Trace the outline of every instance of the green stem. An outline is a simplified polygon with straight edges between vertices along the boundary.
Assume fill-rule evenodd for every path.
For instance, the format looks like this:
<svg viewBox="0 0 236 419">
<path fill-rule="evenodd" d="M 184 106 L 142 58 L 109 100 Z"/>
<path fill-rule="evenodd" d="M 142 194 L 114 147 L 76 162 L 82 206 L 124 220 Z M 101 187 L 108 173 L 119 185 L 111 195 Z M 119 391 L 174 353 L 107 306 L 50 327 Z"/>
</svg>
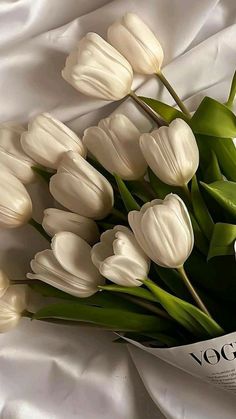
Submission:
<svg viewBox="0 0 236 419">
<path fill-rule="evenodd" d="M 31 218 L 28 223 L 34 227 L 44 238 L 50 242 L 51 242 L 51 237 L 48 236 L 48 235 L 43 228 L 42 225 L 37 222 L 32 218 Z"/>
<path fill-rule="evenodd" d="M 182 189 L 186 198 L 188 203 L 190 204 L 190 208 L 192 209 L 192 199 L 190 191 L 187 184 L 184 184 L 182 187 Z"/>
<path fill-rule="evenodd" d="M 171 95 L 174 99 L 176 103 L 185 115 L 190 119 L 191 117 L 191 115 L 186 107 L 173 88 L 164 75 L 161 71 L 158 73 L 156 73 L 156 75 L 161 81 L 167 89 Z"/>
<path fill-rule="evenodd" d="M 184 266 L 182 266 L 177 269 L 181 276 L 185 284 L 193 298 L 198 306 L 204 313 L 210 317 L 211 317 L 210 313 L 209 312 L 199 296 L 194 288 L 191 283 L 188 277 L 184 268 Z"/>
<path fill-rule="evenodd" d="M 112 214 L 123 221 L 127 222 L 127 217 L 120 211 L 115 208 L 113 208 L 111 212 Z"/>
<path fill-rule="evenodd" d="M 158 127 L 163 125 L 164 123 L 157 115 L 155 111 L 154 111 L 145 103 L 138 97 L 134 91 L 131 91 L 129 94 L 129 95 L 143 110 L 147 113 L 149 117 L 154 120 Z"/>
</svg>

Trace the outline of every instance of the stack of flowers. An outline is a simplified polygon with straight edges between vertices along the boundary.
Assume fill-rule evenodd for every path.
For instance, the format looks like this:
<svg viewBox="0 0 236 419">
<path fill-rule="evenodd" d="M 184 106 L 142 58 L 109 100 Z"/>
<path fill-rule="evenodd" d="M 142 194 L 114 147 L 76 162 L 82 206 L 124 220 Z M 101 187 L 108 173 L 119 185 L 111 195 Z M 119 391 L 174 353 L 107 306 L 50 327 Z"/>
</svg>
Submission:
<svg viewBox="0 0 236 419">
<path fill-rule="evenodd" d="M 17 281 L 10 280 L 1 272 L 0 331 L 5 332 L 16 325 L 21 316 L 47 321 L 82 323 L 118 332 L 120 339 L 132 339 L 149 347 L 166 348 L 214 338 L 236 330 L 234 314 L 236 297 L 236 270 L 234 244 L 236 239 L 236 151 L 232 138 L 236 136 L 236 117 L 232 111 L 236 87 L 236 76 L 234 76 L 227 102 L 223 104 L 206 96 L 193 114 L 189 112 L 162 72 L 163 50 L 155 35 L 138 16 L 128 13 L 119 21 L 112 24 L 108 30 L 108 42 L 95 33 L 88 33 L 78 44 L 68 57 L 62 75 L 74 88 L 86 95 L 109 101 L 118 101 L 129 96 L 155 124 L 155 129 L 143 134 L 126 115 L 117 112 L 86 129 L 82 139 L 61 122 L 46 113 L 38 116 L 29 124 L 28 130 L 3 124 L 0 133 L 0 224 L 2 228 L 15 228 L 30 222 L 50 243 L 49 248 L 36 254 L 31 263 L 32 273 Z M 156 76 L 174 98 L 177 108 L 155 99 L 137 96 L 132 89 L 133 71 L 148 76 Z M 37 181 L 40 174 L 48 184 L 50 193 L 58 204 L 56 208 L 46 208 L 41 226 L 32 217 L 32 201 L 23 184 Z M 52 303 L 47 303 L 35 313 L 29 311 L 26 298 L 27 286 L 44 296 L 58 298 Z"/>
</svg>

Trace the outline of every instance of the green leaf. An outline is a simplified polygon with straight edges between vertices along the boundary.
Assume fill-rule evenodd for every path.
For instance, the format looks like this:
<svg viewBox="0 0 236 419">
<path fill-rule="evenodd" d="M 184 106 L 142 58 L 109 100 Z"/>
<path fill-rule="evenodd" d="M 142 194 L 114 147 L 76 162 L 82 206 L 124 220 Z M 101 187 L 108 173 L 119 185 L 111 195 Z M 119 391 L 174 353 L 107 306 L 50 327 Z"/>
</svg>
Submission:
<svg viewBox="0 0 236 419">
<path fill-rule="evenodd" d="M 209 159 L 209 163 L 205 170 L 204 171 L 204 181 L 207 183 L 211 183 L 216 181 L 223 180 L 223 177 L 221 173 L 217 157 L 214 151 L 211 151 L 211 155 Z"/>
<path fill-rule="evenodd" d="M 146 288 L 138 287 L 127 287 L 111 284 L 113 285 L 109 285 L 99 286 L 99 289 L 103 289 L 101 290 L 116 292 L 120 293 L 124 293 L 138 297 L 146 300 L 155 302 L 156 300 L 152 293 L 145 289 Z"/>
<path fill-rule="evenodd" d="M 56 173 L 54 172 L 50 172 L 45 169 L 43 169 L 37 166 L 31 166 L 32 170 L 36 173 L 49 184 L 50 180 L 50 178 Z"/>
<path fill-rule="evenodd" d="M 207 192 L 211 196 L 230 214 L 235 218 L 236 218 L 236 184 L 235 182 L 227 181 L 218 181 L 210 184 L 207 184 L 203 182 L 201 182 L 201 184 Z"/>
<path fill-rule="evenodd" d="M 236 117 L 233 112 L 224 105 L 213 99 L 209 97 L 205 97 L 194 114 L 190 122 L 190 124 L 194 132 L 194 133 L 201 134 L 223 138 L 231 138 L 236 136 Z"/>
<path fill-rule="evenodd" d="M 130 312 L 131 311 L 104 308 L 89 306 L 81 306 L 80 304 L 71 302 L 68 303 L 52 304 L 41 309 L 34 314 L 34 319 L 61 319 L 71 321 L 76 321 L 90 323 L 117 331 L 127 331 L 142 332 L 153 331 L 151 332 L 160 331 L 166 331 L 170 326 L 170 321 L 160 317 Z"/>
<path fill-rule="evenodd" d="M 145 203 L 149 201 L 154 198 L 154 193 L 151 189 L 151 186 L 147 183 L 149 182 L 135 181 L 126 181 L 127 188 L 128 188 L 132 195 L 134 195 L 140 199 L 141 201 Z"/>
<path fill-rule="evenodd" d="M 133 311 L 140 312 L 140 307 L 136 304 L 132 302 L 124 300 L 122 297 L 110 293 L 105 291 L 101 292 L 97 292 L 97 293 L 90 297 L 84 298 L 79 298 L 66 293 L 51 286 L 45 283 L 38 281 L 32 281 L 29 285 L 35 292 L 39 293 L 45 297 L 49 297 L 71 301 L 75 302 L 80 305 L 95 306 L 105 308 L 109 308 L 124 309 L 129 311 Z M 150 293 L 151 299 L 153 295 Z"/>
<path fill-rule="evenodd" d="M 134 210 L 140 210 L 140 207 L 128 189 L 124 182 L 118 175 L 114 174 L 115 179 L 117 183 L 118 188 L 122 199 L 126 209 L 128 212 Z"/>
<path fill-rule="evenodd" d="M 157 198 L 164 199 L 166 195 L 170 193 L 174 193 L 178 195 L 185 201 L 186 197 L 182 188 L 180 187 L 175 186 L 171 185 L 168 185 L 161 181 L 153 172 L 149 167 L 148 169 L 148 175 L 152 189 L 153 189 L 157 196 Z"/>
<path fill-rule="evenodd" d="M 206 205 L 203 199 L 199 189 L 197 179 L 195 175 L 192 180 L 191 189 L 191 195 L 194 214 L 199 225 L 201 229 L 207 238 L 208 238 L 210 241 L 214 226 L 214 223 L 209 213 Z"/>
<path fill-rule="evenodd" d="M 232 81 L 229 95 L 228 99 L 226 103 L 226 106 L 230 109 L 232 108 L 236 93 L 236 71 L 235 71 Z"/>
<path fill-rule="evenodd" d="M 186 329 L 195 335 L 199 337 L 214 337 L 222 335 L 224 331 L 216 322 L 196 307 L 195 306 L 172 295 L 165 291 L 148 279 L 143 282 L 152 292 L 156 297 L 158 302 L 163 306 L 170 316 L 174 319 Z"/>
<path fill-rule="evenodd" d="M 169 289 L 172 292 L 178 297 L 187 301 L 191 300 L 191 297 L 179 274 L 176 270 L 172 269 L 169 269 L 165 268 L 155 265 L 155 269 L 161 279 L 164 283 Z"/>
<path fill-rule="evenodd" d="M 200 165 L 204 161 L 206 152 L 206 147 L 215 153 L 217 157 L 221 170 L 228 180 L 236 181 L 236 148 L 231 138 L 219 138 L 202 135 L 198 135 L 196 136 L 200 152 Z M 209 157 L 207 161 L 203 166 L 203 170 L 206 170 L 206 167 L 210 161 Z"/>
<path fill-rule="evenodd" d="M 165 122 L 169 123 L 174 120 L 174 119 L 179 118 L 186 120 L 187 120 L 185 115 L 180 111 L 171 106 L 164 103 L 155 99 L 139 96 L 140 99 L 144 102 L 151 108 L 160 116 L 164 119 Z"/>
<path fill-rule="evenodd" d="M 196 247 L 203 255 L 207 255 L 208 251 L 208 242 L 200 227 L 195 218 L 191 212 L 189 212 L 193 229 L 194 235 L 194 243 Z"/>
<path fill-rule="evenodd" d="M 208 257 L 208 260 L 216 256 L 234 255 L 235 254 L 234 247 L 234 243 L 236 239 L 236 225 L 224 223 L 217 223 L 214 228 L 214 229 L 211 241 L 210 246 Z"/>
</svg>

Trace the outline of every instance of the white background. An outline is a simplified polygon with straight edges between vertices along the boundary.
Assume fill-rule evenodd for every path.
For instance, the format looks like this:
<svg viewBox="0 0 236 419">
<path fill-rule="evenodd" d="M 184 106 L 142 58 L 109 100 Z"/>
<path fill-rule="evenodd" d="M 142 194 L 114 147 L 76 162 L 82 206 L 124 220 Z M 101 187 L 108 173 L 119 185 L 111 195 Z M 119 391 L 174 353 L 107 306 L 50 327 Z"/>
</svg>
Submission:
<svg viewBox="0 0 236 419">
<path fill-rule="evenodd" d="M 236 66 L 236 4 L 235 0 L 79 0 L 0 0 L 0 121 L 16 121 L 24 124 L 38 112 L 49 111 L 81 134 L 84 129 L 115 109 L 119 104 L 109 104 L 80 95 L 61 78 L 60 73 L 67 55 L 79 39 L 90 30 L 105 36 L 108 25 L 127 11 L 136 12 L 146 21 L 157 35 L 165 50 L 165 62 L 164 73 L 174 85 L 190 110 L 194 110 L 204 95 L 208 94 L 222 101 L 226 99 L 231 78 Z M 5 335 L 0 335 L 0 419 L 68 419 L 72 418 L 89 419 L 155 419 L 164 417 L 174 419 L 235 419 L 236 400 L 231 396 L 197 380 L 136 348 L 130 348 L 132 359 L 126 346 L 112 343 L 113 335 L 81 328 L 56 326 L 24 320 L 19 328 Z M 20 278 L 27 272 L 30 259 L 35 252 L 46 245 L 29 226 L 16 232 L 0 232 L 0 262 L 11 277 Z M 172 104 L 170 97 L 163 90 L 156 79 L 139 77 L 135 78 L 134 86 L 140 93 L 160 98 Z M 126 103 L 121 107 L 142 128 L 146 122 L 131 103 Z M 45 190 L 44 205 L 50 205 L 50 199 Z M 41 204 L 37 204 L 36 210 L 40 217 Z M 161 415 L 157 404 L 165 416 Z"/>
</svg>

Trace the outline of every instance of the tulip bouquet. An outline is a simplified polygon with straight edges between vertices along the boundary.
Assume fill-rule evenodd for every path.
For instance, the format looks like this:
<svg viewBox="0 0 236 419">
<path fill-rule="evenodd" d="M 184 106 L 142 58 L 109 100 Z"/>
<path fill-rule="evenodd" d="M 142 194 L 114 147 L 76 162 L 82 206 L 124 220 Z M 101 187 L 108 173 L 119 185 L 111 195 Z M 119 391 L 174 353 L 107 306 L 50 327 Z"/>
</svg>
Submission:
<svg viewBox="0 0 236 419">
<path fill-rule="evenodd" d="M 180 347 L 221 336 L 236 330 L 235 310 L 236 294 L 236 269 L 234 245 L 236 238 L 236 151 L 232 138 L 236 136 L 236 117 L 232 110 L 236 87 L 236 76 L 234 76 L 227 102 L 223 104 L 206 96 L 192 115 L 162 73 L 163 50 L 155 35 L 138 16 L 128 13 L 119 21 L 112 24 L 108 30 L 108 42 L 95 33 L 87 34 L 68 57 L 62 75 L 74 88 L 86 95 L 109 101 L 116 101 L 129 97 L 156 126 L 151 132 L 141 132 L 123 112 L 117 112 L 85 130 L 82 140 L 64 124 L 46 113 L 38 116 L 30 123 L 27 130 L 4 123 L 0 128 L 0 224 L 2 228 L 14 228 L 29 222 L 49 241 L 47 248 L 36 254 L 31 263 L 32 273 L 13 282 L 1 271 L 0 292 L 0 331 L 5 331 L 16 325 L 21 316 L 47 321 L 89 325 L 117 332 L 116 340 L 130 340 L 149 348 L 160 348 L 167 352 L 169 347 Z M 132 91 L 133 71 L 148 76 L 156 76 L 173 97 L 177 104 L 173 107 L 154 98 L 140 97 Z M 40 175 L 49 186 L 50 193 L 57 203 L 54 208 L 45 209 L 42 225 L 32 219 L 32 202 L 24 184 L 38 181 Z M 29 310 L 25 292 L 29 287 L 44 297 L 42 308 L 33 312 Z M 53 302 L 46 297 L 56 298 Z"/>
</svg>

